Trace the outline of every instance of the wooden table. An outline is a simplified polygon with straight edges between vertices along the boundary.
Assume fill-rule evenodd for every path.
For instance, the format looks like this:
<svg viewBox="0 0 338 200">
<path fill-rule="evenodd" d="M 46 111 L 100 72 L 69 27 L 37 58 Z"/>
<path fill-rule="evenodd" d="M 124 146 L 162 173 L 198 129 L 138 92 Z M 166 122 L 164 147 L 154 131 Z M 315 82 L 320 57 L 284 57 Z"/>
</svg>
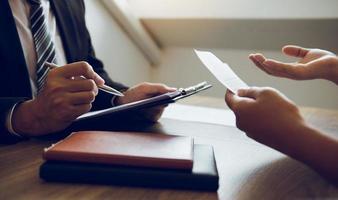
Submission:
<svg viewBox="0 0 338 200">
<path fill-rule="evenodd" d="M 41 155 L 43 149 L 51 144 L 51 141 L 31 140 L 8 146 L 0 145 L 0 199 L 120 199 L 143 199 L 147 200 L 158 199 L 182 199 L 186 200 L 193 199 L 277 199 L 304 198 L 338 198 L 338 189 L 328 183 L 313 171 L 304 165 L 276 151 L 258 143 L 248 138 L 240 131 L 234 127 L 203 123 L 190 122 L 172 119 L 161 119 L 159 124 L 145 131 L 151 131 L 193 136 L 197 143 L 212 144 L 215 149 L 216 159 L 220 175 L 220 186 L 218 192 L 206 192 L 162 189 L 120 187 L 104 185 L 47 183 L 38 178 L 38 168 L 43 161 Z M 302 108 L 302 112 L 306 119 L 315 126 L 330 134 L 338 135 L 338 111 L 333 111 L 311 108 Z M 192 97 L 180 103 L 201 106 L 206 105 L 217 108 L 224 109 L 224 112 L 228 112 L 222 99 L 217 99 L 202 97 Z"/>
</svg>

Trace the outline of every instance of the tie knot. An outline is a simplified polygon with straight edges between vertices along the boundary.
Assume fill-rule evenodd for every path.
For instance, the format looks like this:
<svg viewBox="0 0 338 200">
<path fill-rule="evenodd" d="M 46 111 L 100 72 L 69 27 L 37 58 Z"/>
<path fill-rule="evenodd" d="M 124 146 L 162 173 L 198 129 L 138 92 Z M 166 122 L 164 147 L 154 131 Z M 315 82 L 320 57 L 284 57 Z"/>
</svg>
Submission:
<svg viewBox="0 0 338 200">
<path fill-rule="evenodd" d="M 41 0 L 29 0 L 27 1 L 31 4 L 41 4 Z"/>
</svg>

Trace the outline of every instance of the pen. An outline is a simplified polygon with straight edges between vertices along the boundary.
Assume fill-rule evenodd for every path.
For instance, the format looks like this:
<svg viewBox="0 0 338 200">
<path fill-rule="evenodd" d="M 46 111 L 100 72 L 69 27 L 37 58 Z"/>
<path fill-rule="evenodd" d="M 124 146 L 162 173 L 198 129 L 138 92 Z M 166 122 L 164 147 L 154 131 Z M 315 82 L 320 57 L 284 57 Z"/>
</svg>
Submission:
<svg viewBox="0 0 338 200">
<path fill-rule="evenodd" d="M 205 80 L 204 82 L 202 82 L 194 86 L 193 86 L 186 88 L 182 88 L 178 89 L 182 92 L 183 95 L 189 94 L 193 92 L 197 92 L 196 91 L 201 89 L 209 85 L 208 84 Z"/>
<path fill-rule="evenodd" d="M 101 85 L 103 86 L 98 86 L 98 87 L 100 90 L 105 92 L 108 93 L 118 96 L 124 96 L 124 94 L 115 89 L 111 87 L 106 85 Z M 47 67 L 51 69 L 57 68 L 58 66 L 52 63 L 46 62 Z"/>
</svg>

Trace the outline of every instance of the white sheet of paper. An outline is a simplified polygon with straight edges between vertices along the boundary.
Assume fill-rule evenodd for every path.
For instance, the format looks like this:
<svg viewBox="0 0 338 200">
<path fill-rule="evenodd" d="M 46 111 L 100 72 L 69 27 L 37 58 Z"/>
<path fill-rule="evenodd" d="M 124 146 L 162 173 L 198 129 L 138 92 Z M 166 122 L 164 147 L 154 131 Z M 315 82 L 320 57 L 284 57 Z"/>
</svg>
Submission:
<svg viewBox="0 0 338 200">
<path fill-rule="evenodd" d="M 244 88 L 248 88 L 248 85 L 235 74 L 228 64 L 224 63 L 220 60 L 213 54 L 211 52 L 205 51 L 194 50 L 197 55 L 202 62 L 207 68 L 217 79 L 219 81 L 228 89 L 235 94 L 237 94 L 238 89 Z"/>
<path fill-rule="evenodd" d="M 187 105 L 176 103 L 167 107 L 164 112 L 162 116 L 162 118 L 172 119 L 186 121 L 194 122 L 198 122 L 214 124 L 218 125 L 235 127 L 236 125 L 236 119 L 234 113 L 227 109 L 221 109 L 205 107 Z"/>
</svg>

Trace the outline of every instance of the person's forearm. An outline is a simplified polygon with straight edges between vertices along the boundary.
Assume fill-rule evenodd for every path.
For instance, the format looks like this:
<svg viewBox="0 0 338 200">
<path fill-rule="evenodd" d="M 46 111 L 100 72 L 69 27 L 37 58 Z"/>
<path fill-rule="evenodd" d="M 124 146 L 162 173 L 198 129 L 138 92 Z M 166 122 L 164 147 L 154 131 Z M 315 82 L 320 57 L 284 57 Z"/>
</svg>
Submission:
<svg viewBox="0 0 338 200">
<path fill-rule="evenodd" d="M 337 140 L 326 135 L 315 129 L 308 126 L 309 125 L 304 125 L 302 129 L 299 129 L 298 133 L 294 133 L 295 135 L 295 140 L 292 147 L 284 152 L 294 158 L 308 165 L 319 173 L 323 176 L 335 183 L 338 183 L 338 142 Z"/>
<path fill-rule="evenodd" d="M 332 57 L 332 62 L 330 63 L 332 63 L 330 67 L 330 70 L 328 70 L 327 79 L 333 82 L 338 85 L 338 57 L 336 56 L 334 57 Z"/>
</svg>

